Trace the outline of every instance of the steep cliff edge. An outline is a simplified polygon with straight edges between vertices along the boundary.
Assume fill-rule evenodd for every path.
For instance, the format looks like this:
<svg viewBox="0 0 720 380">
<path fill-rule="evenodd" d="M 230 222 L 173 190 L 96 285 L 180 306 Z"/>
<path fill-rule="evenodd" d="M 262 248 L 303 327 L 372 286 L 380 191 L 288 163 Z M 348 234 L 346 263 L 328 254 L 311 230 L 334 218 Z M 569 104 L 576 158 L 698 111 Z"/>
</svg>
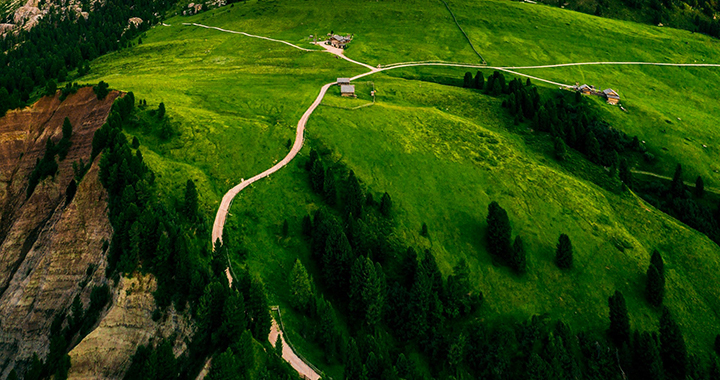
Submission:
<svg viewBox="0 0 720 380">
<path fill-rule="evenodd" d="M 74 174 L 72 163 L 81 159 L 89 161 L 94 132 L 105 122 L 118 92 L 112 92 L 100 102 L 88 86 L 60 103 L 59 97 L 45 97 L 29 108 L 10 112 L 0 120 L 0 311 L 3 320 L 0 326 L 0 368 L 4 377 L 13 367 L 22 373 L 34 351 L 42 358 L 47 354 L 49 329 L 54 317 L 68 308 L 75 296 L 79 294 L 87 307 L 91 287 L 104 282 L 104 260 L 103 243 L 110 240 L 112 229 L 107 216 L 107 194 L 97 178 L 99 158 L 92 165 L 78 186 L 77 191 L 71 202 L 66 202 L 66 190 Z M 42 181 L 27 200 L 26 195 L 27 180 L 38 158 L 42 157 L 47 138 L 57 141 L 62 137 L 62 124 L 66 116 L 73 125 L 72 143 L 67 156 L 59 165 L 57 174 Z"/>
</svg>

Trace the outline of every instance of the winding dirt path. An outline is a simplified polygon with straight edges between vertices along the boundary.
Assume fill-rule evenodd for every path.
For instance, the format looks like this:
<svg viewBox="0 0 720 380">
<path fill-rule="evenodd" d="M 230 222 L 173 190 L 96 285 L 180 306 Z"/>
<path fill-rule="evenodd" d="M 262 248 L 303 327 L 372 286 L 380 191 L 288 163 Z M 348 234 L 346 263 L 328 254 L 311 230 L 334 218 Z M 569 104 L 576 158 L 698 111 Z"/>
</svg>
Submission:
<svg viewBox="0 0 720 380">
<path fill-rule="evenodd" d="M 184 25 L 213 29 L 223 32 L 235 34 L 281 43 L 303 51 L 314 52 L 320 52 L 327 51 L 349 62 L 365 67 L 371 71 L 350 78 L 351 81 L 359 79 L 376 73 L 400 68 L 424 66 L 434 66 L 494 69 L 561 87 L 573 87 L 570 85 L 556 82 L 514 71 L 514 70 L 589 65 L 643 65 L 693 67 L 720 67 L 720 64 L 682 64 L 635 62 L 599 62 L 571 63 L 552 65 L 505 67 L 454 63 L 409 63 L 396 65 L 391 67 L 377 68 L 344 56 L 343 51 L 321 43 L 317 43 L 326 50 L 307 49 L 285 41 L 194 23 L 184 23 Z M 222 239 L 223 230 L 228 211 L 235 196 L 241 191 L 255 182 L 276 172 L 291 162 L 303 147 L 305 126 L 310 116 L 320 104 L 328 89 L 337 83 L 333 82 L 324 85 L 315 100 L 305 112 L 297 124 L 295 141 L 290 151 L 282 160 L 263 172 L 247 180 L 243 179 L 239 184 L 229 190 L 223 197 L 215 218 L 212 231 L 212 242 Z M 299 373 L 306 378 L 315 380 L 321 376 L 299 357 L 295 353 L 289 345 L 284 344 L 282 356 Z M 283 335 L 274 320 L 268 340 L 274 344 L 278 335 Z M 230 266 L 225 270 L 229 283 L 233 281 L 232 270 Z"/>
</svg>

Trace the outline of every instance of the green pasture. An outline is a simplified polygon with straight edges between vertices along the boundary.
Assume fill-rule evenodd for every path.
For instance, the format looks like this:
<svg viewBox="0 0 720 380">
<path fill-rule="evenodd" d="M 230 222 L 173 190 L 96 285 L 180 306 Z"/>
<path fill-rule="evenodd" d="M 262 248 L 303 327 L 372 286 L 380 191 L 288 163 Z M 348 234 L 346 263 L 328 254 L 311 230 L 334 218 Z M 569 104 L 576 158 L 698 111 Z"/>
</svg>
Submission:
<svg viewBox="0 0 720 380">
<path fill-rule="evenodd" d="M 357 85 L 358 99 L 341 98 L 337 88 L 332 88 L 307 125 L 307 142 L 331 148 L 334 157 L 352 169 L 375 196 L 387 190 L 395 201 L 396 238 L 408 245 L 433 251 L 445 275 L 461 257 L 469 261 L 476 287 L 484 293 L 487 302 L 477 317 L 485 320 L 524 319 L 539 313 L 566 320 L 575 329 L 605 330 L 608 320 L 607 297 L 617 289 L 626 295 L 633 328 L 656 331 L 658 314 L 643 299 L 644 276 L 652 249 L 658 248 L 665 256 L 668 280 L 667 303 L 678 317 L 693 351 L 707 351 L 720 328 L 718 282 L 720 248 L 708 239 L 642 202 L 631 193 L 611 192 L 592 183 L 580 169 L 589 164 L 574 152 L 565 164 L 556 163 L 548 138 L 514 125 L 500 106 L 501 100 L 470 90 L 404 78 L 462 78 L 465 70 L 433 67 L 396 70 L 363 78 Z M 165 193 L 180 198 L 186 179 L 196 180 L 207 219 L 213 219 L 222 195 L 241 180 L 267 169 L 286 155 L 296 124 L 323 84 L 362 73 L 365 69 L 322 52 L 303 52 L 281 44 L 181 24 L 194 22 L 281 39 L 311 48 L 307 36 L 331 31 L 356 34 L 346 55 L 370 64 L 436 59 L 473 63 L 478 60 L 440 2 L 424 0 L 353 3 L 352 12 L 336 12 L 329 1 L 309 2 L 292 0 L 239 3 L 190 17 L 172 17 L 146 33 L 142 44 L 95 60 L 83 82 L 107 81 L 113 88 L 134 92 L 137 99 L 146 99 L 150 109 L 164 101 L 175 136 L 165 141 L 153 130 L 129 130 L 141 140 L 142 152 Z M 718 41 L 688 32 L 603 19 L 544 6 L 490 0 L 482 2 L 450 2 L 459 21 L 492 66 L 531 65 L 580 61 L 720 61 Z M 642 168 L 667 175 L 676 162 L 682 162 L 689 177 L 702 174 L 708 187 L 720 187 L 720 179 L 716 177 L 717 127 L 720 69 L 589 66 L 521 71 L 565 83 L 579 82 L 618 89 L 628 113 L 593 98 L 601 114 L 614 126 L 644 140 L 659 162 Z M 303 318 L 291 311 L 287 278 L 294 260 L 299 257 L 316 278 L 317 272 L 299 230 L 302 217 L 315 211 L 322 202 L 310 191 L 303 165 L 310 148 L 306 146 L 288 167 L 246 189 L 233 203 L 227 224 L 232 239 L 242 240 L 250 252 L 247 265 L 266 282 L 271 304 L 281 305 L 289 336 L 301 353 L 335 377 L 342 369 L 335 363 L 327 363 L 322 352 L 302 335 Z M 493 264 L 484 245 L 487 205 L 494 199 L 509 211 L 514 233 L 522 236 L 529 251 L 529 273 L 521 277 Z M 558 234 L 569 233 L 575 248 L 575 270 L 560 272 L 552 262 Z M 377 89 L 376 105 L 349 110 L 370 102 L 369 90 Z M 282 221 L 289 220 L 290 237 L 281 237 Z M 419 235 L 423 221 L 429 225 L 429 239 Z"/>
</svg>

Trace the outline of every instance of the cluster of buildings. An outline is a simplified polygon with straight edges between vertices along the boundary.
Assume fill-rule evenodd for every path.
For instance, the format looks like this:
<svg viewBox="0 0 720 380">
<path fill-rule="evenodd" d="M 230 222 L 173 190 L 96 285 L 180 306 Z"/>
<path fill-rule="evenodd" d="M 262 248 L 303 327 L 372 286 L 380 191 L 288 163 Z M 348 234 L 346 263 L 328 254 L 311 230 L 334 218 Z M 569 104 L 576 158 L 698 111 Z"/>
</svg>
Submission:
<svg viewBox="0 0 720 380">
<path fill-rule="evenodd" d="M 345 49 L 347 44 L 348 44 L 352 41 L 353 35 L 349 35 L 343 36 L 335 34 L 328 33 L 328 39 L 325 43 L 336 48 Z"/>
<path fill-rule="evenodd" d="M 591 95 L 600 96 L 606 98 L 608 104 L 615 105 L 619 102 L 620 98 L 618 93 L 612 89 L 609 88 L 601 91 L 596 89 L 594 86 L 585 84 L 579 86 L 576 82 L 576 85 L 572 87 L 575 91 L 579 92 L 585 95 Z"/>
</svg>

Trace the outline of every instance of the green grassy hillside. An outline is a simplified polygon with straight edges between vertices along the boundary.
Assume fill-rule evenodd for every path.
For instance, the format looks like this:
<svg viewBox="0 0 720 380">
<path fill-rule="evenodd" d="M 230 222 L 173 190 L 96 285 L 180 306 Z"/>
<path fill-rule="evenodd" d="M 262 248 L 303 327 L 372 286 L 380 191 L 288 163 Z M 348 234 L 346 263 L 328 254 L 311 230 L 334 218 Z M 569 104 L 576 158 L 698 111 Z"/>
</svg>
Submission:
<svg viewBox="0 0 720 380">
<path fill-rule="evenodd" d="M 308 122 L 308 141 L 329 147 L 373 192 L 389 191 L 396 205 L 397 238 L 405 244 L 433 250 L 445 275 L 463 257 L 469 261 L 475 284 L 487 297 L 480 317 L 487 320 L 545 314 L 566 320 L 576 329 L 604 330 L 607 324 L 607 298 L 616 288 L 626 294 L 633 328 L 656 330 L 658 314 L 646 304 L 642 295 L 650 252 L 657 247 L 665 256 L 668 280 L 667 303 L 677 315 L 693 350 L 708 350 L 720 324 L 717 274 L 720 270 L 720 248 L 702 235 L 649 206 L 630 193 L 615 194 L 573 174 L 589 163 L 574 153 L 566 164 L 555 163 L 548 139 L 512 125 L 497 99 L 469 90 L 401 78 L 405 76 L 443 75 L 461 78 L 464 70 L 421 68 L 370 76 L 378 91 L 377 104 L 357 111 L 321 106 Z M 330 31 L 356 33 L 347 56 L 372 64 L 431 59 L 467 62 L 478 60 L 440 2 L 420 0 L 412 2 L 355 2 L 349 14 L 328 13 L 330 2 L 248 2 L 191 17 L 174 17 L 147 33 L 141 45 L 92 61 L 92 71 L 83 81 L 105 80 L 115 88 L 130 91 L 153 107 L 164 101 L 178 134 L 166 142 L 153 131 L 129 131 L 142 139 L 146 159 L 167 191 L 180 196 L 185 178 L 197 179 L 207 217 L 212 219 L 223 193 L 235 184 L 271 166 L 287 153 L 287 139 L 293 139 L 296 123 L 324 83 L 365 70 L 324 53 L 301 52 L 280 44 L 180 24 L 195 22 L 306 44 L 306 36 Z M 589 61 L 720 61 L 717 41 L 687 32 L 603 19 L 548 7 L 491 0 L 479 3 L 451 3 L 462 25 L 491 65 L 504 66 Z M 713 157 L 718 129 L 713 121 L 719 110 L 720 90 L 706 84 L 718 82 L 719 69 L 590 66 L 525 71 L 565 83 L 583 82 L 618 89 L 629 112 L 596 102 L 601 114 L 617 128 L 643 139 L 660 160 L 648 169 L 666 175 L 679 160 L 692 176 L 702 174 L 708 186 L 719 186 Z M 265 279 L 272 303 L 288 305 L 287 274 L 298 255 L 313 272 L 306 244 L 299 236 L 301 218 L 318 207 L 319 199 L 310 191 L 303 165 L 307 146 L 290 166 L 244 191 L 234 202 L 228 222 L 232 236 L 242 236 L 250 251 L 249 266 Z M 507 268 L 493 266 L 484 244 L 488 202 L 496 200 L 509 211 L 514 233 L 522 235 L 529 252 L 529 274 L 515 277 Z M 559 271 L 552 262 L 558 234 L 569 233 L 576 248 L 576 269 L 568 273 Z M 320 352 L 293 330 L 294 315 L 287 315 L 292 341 L 315 362 L 324 363 Z M 327 104 L 353 107 L 369 101 L 340 99 L 336 89 L 328 93 Z M 291 238 L 279 237 L 283 220 L 290 221 Z M 429 225 L 430 239 L 419 236 L 422 222 Z M 630 247 L 621 252 L 617 243 Z"/>
</svg>

